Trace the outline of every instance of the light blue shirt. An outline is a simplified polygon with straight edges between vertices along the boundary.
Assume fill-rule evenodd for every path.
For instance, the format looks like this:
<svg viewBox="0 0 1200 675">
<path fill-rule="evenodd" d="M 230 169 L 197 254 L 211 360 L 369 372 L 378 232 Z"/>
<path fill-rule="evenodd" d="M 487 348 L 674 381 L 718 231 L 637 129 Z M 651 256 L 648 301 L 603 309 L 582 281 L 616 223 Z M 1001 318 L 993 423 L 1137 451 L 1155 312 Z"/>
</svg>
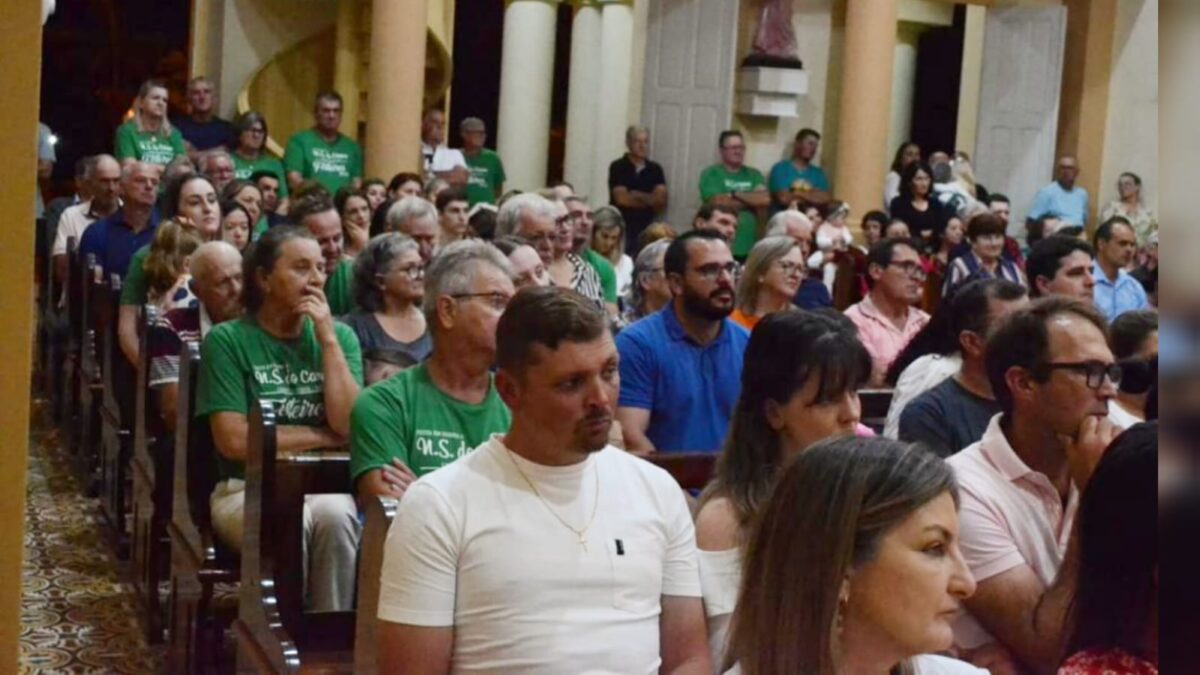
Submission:
<svg viewBox="0 0 1200 675">
<path fill-rule="evenodd" d="M 811 164 L 802 171 L 798 170 L 793 162 L 788 158 L 775 164 L 772 168 L 769 175 L 769 188 L 773 199 L 778 192 L 791 190 L 796 183 L 802 183 L 805 189 L 811 189 L 829 192 L 830 186 L 827 175 L 820 167 Z"/>
<path fill-rule="evenodd" d="M 1148 298 L 1140 282 L 1123 270 L 1119 270 L 1116 282 L 1110 281 L 1098 262 L 1093 262 L 1094 292 L 1094 302 L 1110 323 L 1125 312 L 1150 308 Z"/>
<path fill-rule="evenodd" d="M 1059 183 L 1055 181 L 1044 187 L 1036 194 L 1031 207 L 1027 214 L 1027 218 L 1036 219 L 1047 214 L 1055 216 L 1065 223 L 1072 225 L 1086 225 L 1088 208 L 1088 193 L 1084 188 L 1076 186 L 1070 191 L 1064 190 Z"/>
</svg>

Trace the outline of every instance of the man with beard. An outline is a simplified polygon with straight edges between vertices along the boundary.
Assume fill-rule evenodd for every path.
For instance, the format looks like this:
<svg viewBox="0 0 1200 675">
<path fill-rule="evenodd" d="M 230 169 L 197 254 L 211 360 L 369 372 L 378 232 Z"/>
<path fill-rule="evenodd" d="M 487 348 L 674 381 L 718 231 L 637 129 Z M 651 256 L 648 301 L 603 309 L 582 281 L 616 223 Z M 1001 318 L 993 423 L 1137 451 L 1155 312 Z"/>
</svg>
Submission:
<svg viewBox="0 0 1200 675">
<path fill-rule="evenodd" d="M 464 458 L 416 481 L 402 499 L 387 540 L 382 570 L 377 642 L 381 672 L 490 672 L 555 673 L 711 673 L 692 522 L 679 487 L 667 473 L 607 443 L 620 381 L 617 352 L 604 313 L 589 300 L 565 288 L 525 288 L 513 299 L 496 327 L 497 389 L 513 415 L 509 433 L 495 436 Z"/>
<path fill-rule="evenodd" d="M 737 266 L 723 237 L 712 232 L 693 230 L 674 240 L 665 253 L 663 267 L 674 300 L 663 309 L 623 330 L 617 338 L 622 383 L 617 418 L 622 426 L 626 448 L 634 453 L 665 452 L 718 452 L 739 394 L 743 356 L 750 335 L 727 318 L 734 306 L 734 280 Z"/>
<path fill-rule="evenodd" d="M 860 339 L 872 357 L 873 363 L 871 386 L 883 386 L 886 374 L 892 363 L 912 338 L 928 323 L 929 315 L 913 305 L 921 299 L 923 286 L 927 277 L 919 255 L 920 245 L 911 239 L 890 238 L 881 241 L 871 248 L 867 256 L 869 280 L 872 286 L 866 298 L 847 309 L 845 315 L 857 326 Z"/>
</svg>

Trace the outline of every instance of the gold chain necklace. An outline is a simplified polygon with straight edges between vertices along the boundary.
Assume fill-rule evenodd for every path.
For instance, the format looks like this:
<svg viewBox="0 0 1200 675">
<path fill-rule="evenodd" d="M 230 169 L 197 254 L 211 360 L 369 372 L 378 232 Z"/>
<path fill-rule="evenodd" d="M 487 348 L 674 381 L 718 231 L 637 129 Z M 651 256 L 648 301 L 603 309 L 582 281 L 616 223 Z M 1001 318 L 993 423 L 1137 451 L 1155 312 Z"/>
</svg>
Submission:
<svg viewBox="0 0 1200 675">
<path fill-rule="evenodd" d="M 514 467 L 549 513 L 565 527 L 577 536 L 579 544 L 585 552 L 588 550 L 586 533 L 593 523 L 598 509 L 599 491 L 598 467 L 592 466 L 595 480 L 595 494 L 592 512 L 587 523 L 581 530 L 572 526 L 555 511 L 540 493 L 534 484 L 521 469 L 511 451 L 506 446 L 505 451 Z"/>
</svg>

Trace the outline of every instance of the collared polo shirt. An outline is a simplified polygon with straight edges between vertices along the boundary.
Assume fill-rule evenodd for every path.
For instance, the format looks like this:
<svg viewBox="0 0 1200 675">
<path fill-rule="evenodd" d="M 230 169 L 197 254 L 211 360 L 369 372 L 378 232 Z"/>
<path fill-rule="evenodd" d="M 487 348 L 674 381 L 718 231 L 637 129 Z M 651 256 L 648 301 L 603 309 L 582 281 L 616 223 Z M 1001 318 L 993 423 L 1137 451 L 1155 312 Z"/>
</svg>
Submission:
<svg viewBox="0 0 1200 675">
<path fill-rule="evenodd" d="M 617 336 L 621 382 L 619 406 L 650 410 L 651 415 L 646 435 L 659 452 L 718 452 L 722 446 L 730 418 L 739 394 L 744 352 L 749 339 L 749 333 L 728 319 L 723 320 L 719 335 L 707 345 L 699 345 L 686 333 L 675 315 L 674 302 L 661 310 L 631 325 Z"/>
<path fill-rule="evenodd" d="M 159 220 L 157 209 L 152 210 L 146 227 L 140 232 L 134 233 L 125 220 L 125 209 L 122 208 L 111 215 L 95 222 L 84 231 L 79 247 L 80 260 L 86 260 L 87 253 L 95 254 L 97 263 L 102 267 L 105 275 L 116 274 L 125 279 L 132 257 L 137 250 L 151 243 Z"/>
<path fill-rule="evenodd" d="M 1109 280 L 1098 261 L 1094 261 L 1092 273 L 1095 283 L 1093 292 L 1095 305 L 1110 323 L 1125 312 L 1149 308 L 1149 303 L 1145 290 L 1140 282 L 1123 269 L 1118 271 L 1118 277 L 1115 283 Z"/>
<path fill-rule="evenodd" d="M 847 309 L 844 315 L 856 326 L 860 340 L 872 357 L 873 365 L 873 379 L 877 381 L 881 380 L 892 363 L 912 338 L 928 323 L 929 315 L 923 311 L 910 306 L 905 326 L 901 330 L 891 320 L 884 316 L 873 302 L 871 296 L 867 295 L 863 300 Z"/>
<path fill-rule="evenodd" d="M 1045 586 L 1053 583 L 1064 557 L 1079 499 L 1078 490 L 1072 484 L 1065 509 L 1060 494 L 1048 477 L 1029 468 L 1014 451 L 1000 425 L 1003 415 L 995 415 L 981 440 L 946 460 L 955 473 L 960 493 L 960 544 L 964 558 L 977 583 L 1027 564 Z M 956 647 L 968 649 L 996 641 L 973 616 L 964 611 L 955 621 L 953 627 Z"/>
</svg>

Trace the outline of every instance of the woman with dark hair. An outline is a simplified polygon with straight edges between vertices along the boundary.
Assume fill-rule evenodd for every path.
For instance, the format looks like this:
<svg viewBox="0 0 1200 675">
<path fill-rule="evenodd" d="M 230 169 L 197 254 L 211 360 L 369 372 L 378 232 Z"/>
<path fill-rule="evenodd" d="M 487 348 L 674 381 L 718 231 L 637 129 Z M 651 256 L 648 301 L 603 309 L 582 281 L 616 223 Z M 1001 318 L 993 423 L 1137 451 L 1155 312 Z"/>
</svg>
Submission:
<svg viewBox="0 0 1200 675">
<path fill-rule="evenodd" d="M 945 225 L 946 215 L 942 206 L 933 195 L 933 175 L 930 167 L 922 162 L 913 162 L 903 170 L 899 194 L 890 204 L 889 212 L 892 218 L 901 220 L 909 226 L 912 237 L 922 240 L 926 249 L 923 254 L 931 250 L 936 251 L 940 243 L 940 238 Z"/>
<path fill-rule="evenodd" d="M 1028 287 L 1024 274 L 1015 263 L 1004 256 L 1006 223 L 990 211 L 973 216 L 967 224 L 966 237 L 970 244 L 970 251 L 954 259 L 947 269 L 943 294 L 948 294 L 955 288 L 970 280 L 1000 278 Z"/>
<path fill-rule="evenodd" d="M 863 217 L 861 225 L 865 242 L 865 246 L 860 248 L 865 252 L 877 243 L 884 238 L 884 233 L 891 221 L 889 217 L 885 212 L 877 210 L 867 212 Z"/>
<path fill-rule="evenodd" d="M 1158 423 L 1139 423 L 1118 436 L 1105 451 L 1081 496 L 1077 519 L 1078 556 L 1073 567 L 1065 563 L 1061 573 L 1075 575 L 1075 591 L 1065 624 L 1067 658 L 1058 671 L 1060 675 L 1148 675 L 1157 673 L 1158 649 L 1158 530 Z"/>
<path fill-rule="evenodd" d="M 402 172 L 395 175 L 390 181 L 387 186 L 386 194 L 388 198 L 397 201 L 406 197 L 413 196 L 424 197 L 424 184 L 421 176 L 415 173 Z"/>
<path fill-rule="evenodd" d="M 372 217 L 383 202 L 387 200 L 387 192 L 386 185 L 381 178 L 368 178 L 363 183 L 361 189 L 363 196 L 367 199 Z"/>
<path fill-rule="evenodd" d="M 909 141 L 903 143 L 898 147 L 888 173 L 885 179 L 884 196 L 883 206 L 887 209 L 894 199 L 899 196 L 903 172 L 912 164 L 922 162 L 921 149 L 916 143 Z"/>
<path fill-rule="evenodd" d="M 282 202 L 288 195 L 288 188 L 283 164 L 279 159 L 266 151 L 266 143 L 269 133 L 266 119 L 261 113 L 254 111 L 247 111 L 234 120 L 234 126 L 237 134 L 235 146 L 230 154 L 234 165 L 234 175 L 236 179 L 249 180 L 254 173 L 267 170 L 278 178 L 278 199 Z"/>
<path fill-rule="evenodd" d="M 232 202 L 241 205 L 246 211 L 250 218 L 252 238 L 256 238 L 269 227 L 268 220 L 265 216 L 263 206 L 263 194 L 261 189 L 252 181 L 234 178 L 221 192 L 221 205 Z M 223 208 L 223 213 L 228 210 Z"/>
<path fill-rule="evenodd" d="M 289 226 L 272 227 L 248 250 L 243 262 L 245 316 L 214 326 L 203 343 L 197 395 L 197 417 L 208 420 L 217 454 L 218 483 L 210 499 L 213 527 L 220 540 L 237 551 L 241 549 L 244 518 L 244 469 L 251 412 L 258 401 L 272 401 L 277 422 L 277 451 L 284 455 L 344 445 L 349 434 L 349 415 L 362 383 L 361 358 L 357 339 L 350 328 L 334 321 L 324 294 L 324 258 L 317 242 L 307 231 Z M 305 535 L 309 561 L 306 581 L 313 611 L 349 610 L 353 605 L 359 527 L 355 503 L 350 495 L 322 495 L 305 496 Z"/>
<path fill-rule="evenodd" d="M 395 200 L 388 198 L 373 212 L 370 223 L 369 235 L 372 238 L 388 231 L 389 227 L 387 221 L 387 213 L 396 202 Z"/>
<path fill-rule="evenodd" d="M 354 261 L 353 286 L 356 309 L 341 320 L 354 330 L 364 353 L 374 350 L 387 350 L 405 354 L 409 366 L 423 362 L 432 351 L 432 343 L 421 307 L 424 290 L 424 268 L 416 242 L 401 233 L 386 233 L 372 239 Z"/>
<path fill-rule="evenodd" d="M 951 623 L 965 599 L 972 595 L 976 585 L 958 547 L 958 491 L 951 468 L 922 447 L 878 438 L 843 438 L 825 441 L 806 450 L 782 471 L 770 499 L 748 533 L 743 576 L 731 633 L 727 662 L 737 662 L 731 673 L 743 675 L 836 675 L 840 674 L 943 675 L 983 675 L 987 672 L 960 661 L 932 654 L 948 650 L 953 642 Z"/>
<path fill-rule="evenodd" d="M 222 209 L 221 232 L 220 239 L 234 246 L 240 253 L 244 252 L 250 241 L 253 220 L 249 211 L 239 203 L 232 201 L 222 202 Z"/>
<path fill-rule="evenodd" d="M 734 608 L 741 571 L 740 550 L 746 542 L 747 528 L 762 509 L 787 461 L 821 439 L 854 434 L 861 414 L 857 390 L 867 382 L 872 368 L 870 356 L 857 338 L 854 326 L 836 315 L 823 312 L 783 312 L 767 315 L 755 327 L 744 355 L 741 395 L 735 407 L 713 481 L 702 494 L 696 525 L 702 588 L 709 625 L 710 646 L 717 666 L 725 647 L 725 631 Z"/>
<path fill-rule="evenodd" d="M 362 191 L 346 187 L 339 189 L 334 199 L 334 205 L 340 216 L 343 230 L 343 254 L 349 258 L 355 258 L 365 247 L 370 238 L 371 216 L 371 209 L 369 201 Z"/>
</svg>

